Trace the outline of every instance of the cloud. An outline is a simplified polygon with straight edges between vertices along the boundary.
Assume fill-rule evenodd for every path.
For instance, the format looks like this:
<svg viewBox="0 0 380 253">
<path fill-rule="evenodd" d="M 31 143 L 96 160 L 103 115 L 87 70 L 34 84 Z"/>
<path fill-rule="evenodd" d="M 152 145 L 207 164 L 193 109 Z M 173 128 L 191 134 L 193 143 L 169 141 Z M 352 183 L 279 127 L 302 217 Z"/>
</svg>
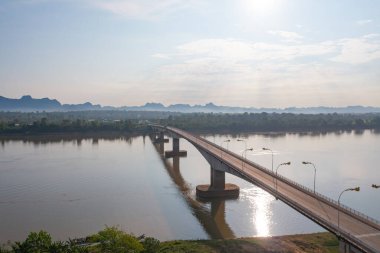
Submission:
<svg viewBox="0 0 380 253">
<path fill-rule="evenodd" d="M 339 40 L 337 43 L 340 47 L 340 54 L 330 59 L 337 62 L 352 64 L 361 64 L 370 62 L 376 60 L 380 59 L 380 42 L 378 34 L 371 34 L 356 38 L 351 38 Z"/>
<path fill-rule="evenodd" d="M 189 8 L 199 3 L 201 1 L 191 0 L 187 1 L 183 0 L 162 0 L 158 1 L 154 0 L 97 0 L 89 3 L 95 3 L 95 6 L 99 8 L 121 16 L 132 19 L 145 20 L 154 20 L 162 17 L 179 10 Z"/>
<path fill-rule="evenodd" d="M 159 83 L 185 86 L 190 85 L 194 88 L 209 94 L 229 87 L 235 83 L 241 91 L 246 91 L 249 95 L 252 91 L 252 84 L 266 83 L 274 85 L 278 85 L 290 76 L 297 75 L 298 71 L 303 71 L 307 65 L 298 64 L 296 60 L 303 57 L 322 56 L 336 51 L 336 47 L 330 42 L 326 42 L 317 44 L 303 45 L 276 44 L 257 42 L 250 42 L 233 39 L 202 39 L 177 46 L 176 51 L 173 55 L 173 61 L 178 63 L 165 64 L 158 69 L 154 77 L 155 84 Z"/>
<path fill-rule="evenodd" d="M 360 64 L 370 62 L 380 58 L 380 34 L 369 34 L 359 37 L 325 41 L 314 43 L 291 44 L 275 43 L 252 42 L 234 39 L 203 39 L 190 42 L 177 46 L 175 55 L 178 60 L 185 59 L 185 62 L 197 59 L 206 59 L 215 61 L 253 64 L 259 62 L 277 62 L 275 63 L 294 61 L 304 61 L 306 58 L 308 61 L 325 62 L 330 61 L 353 64 Z"/>
<path fill-rule="evenodd" d="M 268 33 L 275 36 L 279 36 L 283 41 L 288 42 L 298 42 L 303 39 L 303 36 L 299 35 L 298 33 L 286 31 L 268 31 Z"/>
<path fill-rule="evenodd" d="M 166 59 L 170 59 L 170 56 L 162 53 L 157 53 L 152 55 L 153 58 Z"/>
<path fill-rule="evenodd" d="M 257 105 L 264 106 L 287 106 L 291 100 L 297 105 L 344 105 L 349 101 L 355 101 L 362 104 L 375 103 L 380 95 L 380 88 L 377 84 L 379 80 L 376 70 L 379 63 L 372 62 L 380 59 L 380 36 L 375 33 L 359 37 L 317 42 L 292 44 L 286 43 L 267 43 L 256 41 L 249 41 L 234 39 L 201 39 L 178 45 L 170 55 L 171 59 L 170 63 L 165 63 L 158 67 L 146 84 L 158 100 L 170 91 L 172 99 L 169 103 L 174 103 L 182 101 L 191 102 L 194 97 L 203 102 L 211 101 L 223 104 L 241 104 L 244 100 L 247 106 Z M 373 63 L 362 68 L 358 65 L 371 62 Z"/>
<path fill-rule="evenodd" d="M 364 20 L 357 20 L 356 23 L 357 25 L 361 26 L 369 24 L 373 22 L 374 21 L 370 19 L 366 19 Z"/>
<path fill-rule="evenodd" d="M 294 45 L 274 43 L 250 42 L 233 39 L 203 39 L 183 44 L 177 47 L 178 56 L 191 57 L 205 57 L 231 61 L 231 60 L 240 61 L 269 61 L 271 60 L 276 61 L 293 60 L 297 58 L 323 55 L 335 52 L 337 48 L 333 42 L 328 41 L 320 43 L 310 44 L 300 44 Z"/>
</svg>

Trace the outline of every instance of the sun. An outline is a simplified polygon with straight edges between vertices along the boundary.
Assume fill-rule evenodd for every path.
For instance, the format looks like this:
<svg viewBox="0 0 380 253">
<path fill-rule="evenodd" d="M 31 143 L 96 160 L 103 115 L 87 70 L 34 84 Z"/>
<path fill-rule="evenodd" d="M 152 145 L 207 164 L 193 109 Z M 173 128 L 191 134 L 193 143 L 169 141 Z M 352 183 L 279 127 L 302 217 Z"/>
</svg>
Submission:
<svg viewBox="0 0 380 253">
<path fill-rule="evenodd" d="M 266 14 L 271 12 L 278 7 L 280 1 L 278 0 L 243 0 L 244 9 L 245 8 L 252 13 L 259 14 Z"/>
</svg>

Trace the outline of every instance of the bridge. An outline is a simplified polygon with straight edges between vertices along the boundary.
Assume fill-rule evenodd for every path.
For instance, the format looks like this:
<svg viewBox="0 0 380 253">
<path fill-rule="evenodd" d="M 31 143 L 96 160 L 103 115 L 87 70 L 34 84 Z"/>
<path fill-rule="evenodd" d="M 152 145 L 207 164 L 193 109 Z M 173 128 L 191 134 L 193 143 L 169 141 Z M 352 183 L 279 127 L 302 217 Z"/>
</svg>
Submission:
<svg viewBox="0 0 380 253">
<path fill-rule="evenodd" d="M 176 128 L 157 125 L 149 125 L 159 136 L 154 140 L 159 143 L 168 142 L 164 137 L 164 132 L 173 138 L 173 150 L 165 153 L 167 157 L 173 157 L 186 156 L 186 151 L 179 150 L 179 139 L 182 138 L 194 145 L 211 166 L 210 186 L 197 186 L 197 195 L 201 197 L 222 197 L 220 196 L 235 197 L 238 193 L 239 187 L 229 184 L 225 184 L 225 172 L 229 173 L 241 178 L 263 189 L 308 218 L 334 234 L 338 237 L 340 252 L 345 253 L 357 252 L 380 253 L 380 222 L 357 211 L 341 204 L 334 200 L 297 183 L 280 175 L 277 175 L 268 169 L 209 141 L 201 137 Z"/>
</svg>

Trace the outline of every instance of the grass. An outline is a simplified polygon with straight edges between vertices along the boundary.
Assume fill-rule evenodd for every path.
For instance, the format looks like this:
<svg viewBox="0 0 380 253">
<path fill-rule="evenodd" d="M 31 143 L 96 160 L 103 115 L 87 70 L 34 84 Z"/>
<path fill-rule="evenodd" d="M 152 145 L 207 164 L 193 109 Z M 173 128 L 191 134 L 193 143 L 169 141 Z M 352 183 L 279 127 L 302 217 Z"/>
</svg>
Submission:
<svg viewBox="0 0 380 253">
<path fill-rule="evenodd" d="M 281 236 L 260 238 L 259 237 L 221 240 L 200 240 L 178 241 L 170 241 L 161 243 L 159 252 L 166 253 L 231 253 L 229 252 L 238 253 L 248 253 L 285 252 L 303 252 L 326 253 L 339 253 L 337 238 L 333 234 L 325 232 L 327 233 L 320 233 L 296 235 Z"/>
</svg>

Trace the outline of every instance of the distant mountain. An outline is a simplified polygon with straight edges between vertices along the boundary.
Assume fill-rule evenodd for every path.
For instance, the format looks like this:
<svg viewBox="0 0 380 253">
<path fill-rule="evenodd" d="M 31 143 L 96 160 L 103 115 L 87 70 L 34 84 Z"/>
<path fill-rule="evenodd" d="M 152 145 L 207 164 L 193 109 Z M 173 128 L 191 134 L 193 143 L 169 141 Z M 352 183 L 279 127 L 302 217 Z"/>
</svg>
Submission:
<svg viewBox="0 0 380 253">
<path fill-rule="evenodd" d="M 98 105 L 92 105 L 91 103 L 77 104 L 73 105 L 67 104 L 62 105 L 61 103 L 54 99 L 45 98 L 39 99 L 33 98 L 28 95 L 22 97 L 19 99 L 13 99 L 0 96 L 0 111 L 21 111 L 25 112 L 42 111 L 49 111 L 47 112 L 56 111 L 71 111 L 94 110 L 100 110 L 102 106 Z"/>
<path fill-rule="evenodd" d="M 83 104 L 66 104 L 62 105 L 63 110 L 66 111 L 77 111 L 94 110 L 100 110 L 103 108 L 99 105 L 94 105 L 88 102 L 87 102 Z"/>
<path fill-rule="evenodd" d="M 0 96 L 0 110 L 7 111 L 39 111 L 46 110 L 50 111 L 59 110 L 62 106 L 56 99 L 52 100 L 48 98 L 36 99 L 32 98 L 31 96 L 27 95 L 28 96 L 24 96 L 19 99 L 13 99 L 7 98 Z"/>
<path fill-rule="evenodd" d="M 27 95 L 17 99 L 8 98 L 0 96 L 0 111 L 20 111 L 24 112 L 43 111 L 51 112 L 52 111 L 78 111 L 101 110 L 141 111 L 179 112 L 186 113 L 202 112 L 209 113 L 211 112 L 216 113 L 260 113 L 264 112 L 271 113 L 320 114 L 319 113 L 327 114 L 325 113 L 380 113 L 380 107 L 349 106 L 345 107 L 306 107 L 304 108 L 290 107 L 282 109 L 276 108 L 266 108 L 240 107 L 220 106 L 210 103 L 203 105 L 176 104 L 165 106 L 160 103 L 147 103 L 142 106 L 128 106 L 118 107 L 95 105 L 88 102 L 81 104 L 61 104 L 58 100 L 46 98 L 37 99 Z"/>
</svg>

